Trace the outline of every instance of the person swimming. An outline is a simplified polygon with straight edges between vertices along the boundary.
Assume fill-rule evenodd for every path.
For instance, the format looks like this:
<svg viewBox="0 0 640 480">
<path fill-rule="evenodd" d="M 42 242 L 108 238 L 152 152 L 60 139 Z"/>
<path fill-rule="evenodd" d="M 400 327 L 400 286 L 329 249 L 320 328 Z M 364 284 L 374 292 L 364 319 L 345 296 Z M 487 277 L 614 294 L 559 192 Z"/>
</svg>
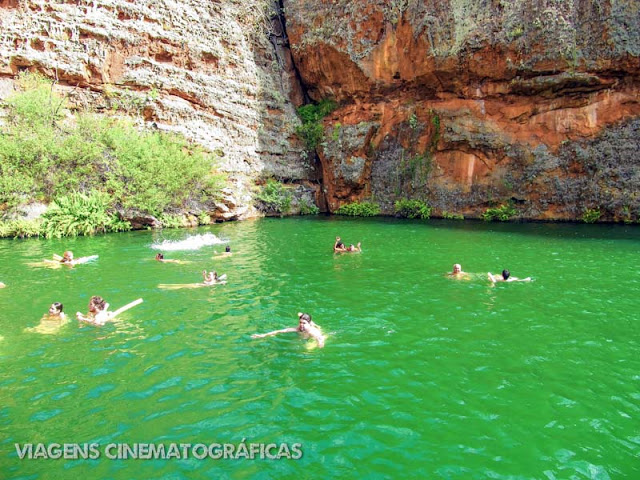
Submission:
<svg viewBox="0 0 640 480">
<path fill-rule="evenodd" d="M 76 313 L 77 320 L 98 325 L 104 325 L 110 318 L 108 310 L 109 305 L 101 296 L 92 296 L 89 302 L 88 308 L 89 312 L 86 316 L 79 312 Z"/>
<path fill-rule="evenodd" d="M 41 318 L 40 322 L 37 326 L 25 328 L 25 331 L 43 334 L 56 334 L 63 326 L 70 322 L 67 317 L 63 312 L 63 304 L 59 302 L 53 302 L 49 308 L 48 312 Z"/>
<path fill-rule="evenodd" d="M 360 252 L 361 250 L 361 244 L 360 242 L 356 245 L 358 246 L 354 246 L 352 243 L 346 250 L 348 252 Z"/>
<path fill-rule="evenodd" d="M 157 253 L 154 259 L 162 263 L 177 263 L 175 264 L 189 263 L 178 260 L 174 259 L 165 259 L 163 254 L 161 253 Z"/>
<path fill-rule="evenodd" d="M 461 278 L 468 278 L 469 276 L 470 275 L 466 272 L 462 271 L 461 265 L 459 264 L 455 264 L 454 263 L 452 272 L 448 273 L 448 276 L 460 279 Z"/>
<path fill-rule="evenodd" d="M 498 282 L 526 282 L 531 281 L 531 278 L 529 277 L 522 279 L 516 277 L 512 277 L 509 270 L 504 269 L 500 276 L 494 275 L 490 272 L 488 272 L 488 277 L 490 281 L 494 284 Z"/>
<path fill-rule="evenodd" d="M 65 318 L 66 316 L 63 312 L 63 304 L 59 302 L 53 302 L 48 310 L 48 314 L 50 318 L 52 317 Z"/>
<path fill-rule="evenodd" d="M 333 248 L 334 252 L 345 252 L 346 250 L 346 248 L 344 244 L 339 236 L 337 236 Z"/>
<path fill-rule="evenodd" d="M 74 256 L 72 251 L 65 251 L 63 254 L 62 259 L 59 261 L 62 263 L 73 264 L 74 262 Z"/>
<path fill-rule="evenodd" d="M 312 338 L 316 340 L 319 348 L 324 348 L 325 338 L 326 338 L 323 334 L 320 327 L 312 321 L 311 315 L 306 313 L 298 312 L 299 323 L 297 327 L 292 327 L 274 331 L 263 334 L 253 334 L 251 338 L 263 338 L 269 336 L 273 336 L 282 333 L 300 333 L 305 338 Z"/>
</svg>

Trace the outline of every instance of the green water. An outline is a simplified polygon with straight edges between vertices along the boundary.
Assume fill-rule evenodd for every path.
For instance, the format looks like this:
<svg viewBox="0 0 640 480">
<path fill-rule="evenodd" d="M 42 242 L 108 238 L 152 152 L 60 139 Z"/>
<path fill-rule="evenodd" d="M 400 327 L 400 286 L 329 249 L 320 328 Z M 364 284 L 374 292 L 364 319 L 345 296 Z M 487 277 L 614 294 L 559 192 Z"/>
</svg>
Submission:
<svg viewBox="0 0 640 480">
<path fill-rule="evenodd" d="M 138 232 L 60 241 L 0 241 L 0 280 L 9 285 L 0 291 L 0 439 L 0 477 L 33 479 L 84 478 L 142 479 L 269 478 L 307 478 L 596 479 L 640 478 L 640 335 L 638 310 L 640 230 L 631 227 L 572 225 L 519 225 L 326 218 L 296 218 L 229 223 L 195 231 Z M 206 459 L 110 460 L 18 459 L 14 443 L 98 443 L 101 453 L 108 443 L 239 443 L 245 438 L 247 443 L 302 443 L 303 459 Z M 53 300 L 64 302 L 66 312 L 86 311 L 88 298 L 97 293 L 116 308 L 142 296 L 144 303 L 101 329 L 72 322 L 49 335 L 31 331 Z M 227 258 L 211 258 L 224 244 L 193 251 L 166 252 L 166 257 L 193 261 L 186 265 L 159 264 L 150 245 L 165 239 L 179 240 L 208 231 L 228 240 L 235 254 Z M 329 336 L 324 349 L 313 349 L 295 334 L 252 340 L 251 334 L 296 325 L 296 311 L 308 311 Z M 71 248 L 77 256 L 99 254 L 99 260 L 71 269 L 51 269 L 26 265 Z M 229 284 L 190 290 L 162 291 L 159 283 L 198 283 L 205 268 L 228 274 Z M 504 269 L 535 281 L 489 286 L 485 272 Z M 331 249 L 336 234 L 349 243 L 362 241 L 363 254 L 333 255 Z M 443 276 L 457 262 L 478 277 L 458 282 Z"/>
</svg>

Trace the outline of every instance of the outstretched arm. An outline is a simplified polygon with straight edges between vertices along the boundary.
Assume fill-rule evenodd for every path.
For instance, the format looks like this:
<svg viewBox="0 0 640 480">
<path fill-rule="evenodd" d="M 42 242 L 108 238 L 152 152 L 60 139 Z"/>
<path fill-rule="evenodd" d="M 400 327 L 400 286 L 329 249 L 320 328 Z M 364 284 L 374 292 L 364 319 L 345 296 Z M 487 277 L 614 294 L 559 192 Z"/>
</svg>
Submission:
<svg viewBox="0 0 640 480">
<path fill-rule="evenodd" d="M 488 277 L 491 282 L 495 284 L 497 280 L 496 279 L 492 273 L 490 272 L 488 272 Z"/>
<path fill-rule="evenodd" d="M 263 334 L 254 334 L 253 333 L 252 338 L 263 338 L 269 336 L 273 336 L 282 333 L 293 333 L 298 331 L 298 329 L 293 327 L 289 327 L 291 328 L 287 328 L 279 330 L 278 330 Z"/>
</svg>

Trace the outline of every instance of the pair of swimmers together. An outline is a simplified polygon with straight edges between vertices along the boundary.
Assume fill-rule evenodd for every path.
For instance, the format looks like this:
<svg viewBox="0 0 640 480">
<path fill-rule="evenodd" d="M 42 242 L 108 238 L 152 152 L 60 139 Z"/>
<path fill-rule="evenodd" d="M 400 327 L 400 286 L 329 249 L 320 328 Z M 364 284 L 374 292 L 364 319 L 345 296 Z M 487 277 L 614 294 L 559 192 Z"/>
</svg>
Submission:
<svg viewBox="0 0 640 480">
<path fill-rule="evenodd" d="M 344 243 L 342 242 L 340 237 L 338 236 L 335 241 L 333 249 L 335 254 L 336 253 L 357 252 L 361 252 L 361 242 L 358 242 L 357 246 L 352 245 L 351 243 L 349 247 L 345 247 Z"/>
<path fill-rule="evenodd" d="M 490 272 L 488 272 L 488 277 L 490 281 L 494 284 L 500 282 L 511 282 L 522 281 L 527 282 L 531 280 L 530 276 L 524 279 L 520 279 L 516 277 L 512 277 L 508 269 L 504 269 L 500 276 L 494 275 Z M 463 272 L 460 264 L 453 264 L 453 271 L 447 275 L 456 278 L 469 278 L 469 274 L 467 272 Z"/>
<path fill-rule="evenodd" d="M 75 313 L 78 320 L 90 323 L 99 324 L 104 324 L 108 319 L 108 310 L 109 304 L 104 301 L 105 300 L 98 296 L 94 296 L 90 299 L 88 308 L 90 313 L 86 316 L 79 312 Z M 64 305 L 60 302 L 53 302 L 48 311 L 48 315 L 49 319 L 65 319 L 66 315 L 63 311 Z"/>
</svg>

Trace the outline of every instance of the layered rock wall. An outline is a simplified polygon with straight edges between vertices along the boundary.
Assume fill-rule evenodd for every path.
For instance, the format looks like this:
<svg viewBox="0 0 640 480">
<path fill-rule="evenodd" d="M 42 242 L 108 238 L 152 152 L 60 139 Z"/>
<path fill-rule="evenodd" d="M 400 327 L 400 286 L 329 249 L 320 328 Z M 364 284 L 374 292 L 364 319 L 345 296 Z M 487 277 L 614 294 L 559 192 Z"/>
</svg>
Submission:
<svg viewBox="0 0 640 480">
<path fill-rule="evenodd" d="M 226 191 L 227 202 L 218 211 L 220 218 L 236 218 L 254 214 L 252 195 L 256 181 L 269 177 L 307 185 L 303 190 L 314 190 L 310 179 L 316 178 L 315 166 L 301 155 L 301 144 L 294 133 L 298 120 L 290 97 L 301 103 L 301 92 L 293 71 L 290 52 L 283 41 L 284 34 L 270 2 L 246 2 L 239 0 L 79 0 L 2 0 L 0 4 L 0 94 L 4 97 L 11 93 L 16 75 L 22 70 L 37 71 L 57 81 L 57 87 L 76 106 L 109 113 L 134 116 L 142 125 L 181 133 L 221 156 L 221 168 L 229 173 L 231 185 Z"/>
<path fill-rule="evenodd" d="M 434 206 L 436 215 L 455 213 L 477 218 L 489 207 L 512 203 L 522 218 L 577 220 L 587 209 L 600 210 L 604 220 L 637 220 L 640 213 L 639 134 L 640 96 L 640 4 L 636 1 L 580 0 L 567 1 L 551 0 L 426 0 L 284 0 L 288 29 L 294 60 L 312 99 L 334 98 L 341 106 L 324 120 L 325 141 L 318 150 L 324 177 L 327 202 L 331 210 L 351 201 L 373 199 L 391 214 L 395 199 L 419 198 Z"/>
</svg>

